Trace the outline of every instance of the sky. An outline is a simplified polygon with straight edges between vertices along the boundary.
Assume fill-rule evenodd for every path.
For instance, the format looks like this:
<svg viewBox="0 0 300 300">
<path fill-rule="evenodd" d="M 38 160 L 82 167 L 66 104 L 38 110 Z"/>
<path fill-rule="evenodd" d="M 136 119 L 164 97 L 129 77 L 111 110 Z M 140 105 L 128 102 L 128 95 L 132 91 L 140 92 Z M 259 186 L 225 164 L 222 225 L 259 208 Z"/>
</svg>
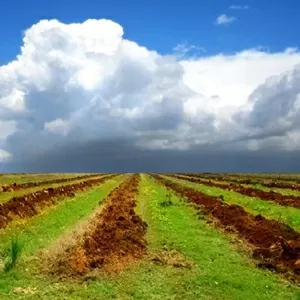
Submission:
<svg viewBox="0 0 300 300">
<path fill-rule="evenodd" d="M 90 0 L 80 1 L 62 1 L 13 0 L 1 2 L 0 17 L 1 50 L 0 55 L 0 172 L 136 172 L 300 172 L 300 37 L 298 33 L 300 4 L 297 0 L 281 1 L 258 0 L 240 1 L 214 0 L 208 1 L 123 1 L 119 0 L 103 1 Z"/>
</svg>

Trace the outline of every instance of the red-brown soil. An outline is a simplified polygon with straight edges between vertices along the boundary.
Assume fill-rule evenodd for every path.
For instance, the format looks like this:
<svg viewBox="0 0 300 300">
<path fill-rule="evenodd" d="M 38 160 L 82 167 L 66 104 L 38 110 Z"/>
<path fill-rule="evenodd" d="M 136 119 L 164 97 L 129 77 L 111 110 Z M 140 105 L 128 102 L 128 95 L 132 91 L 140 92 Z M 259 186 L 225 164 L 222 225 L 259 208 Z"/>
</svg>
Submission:
<svg viewBox="0 0 300 300">
<path fill-rule="evenodd" d="M 173 174 L 168 176 L 176 178 L 185 180 L 196 183 L 202 184 L 208 186 L 216 187 L 232 191 L 251 197 L 257 197 L 264 200 L 269 201 L 275 202 L 283 206 L 289 206 L 293 207 L 300 208 L 300 196 L 287 195 L 283 195 L 273 191 L 264 191 L 249 187 L 245 187 L 240 185 L 232 184 L 220 183 L 214 182 L 210 180 L 204 180 L 197 178 L 187 177 L 179 175 Z"/>
<path fill-rule="evenodd" d="M 243 208 L 237 205 L 232 205 L 222 202 L 221 198 L 209 196 L 191 188 L 185 187 L 170 180 L 168 180 L 158 175 L 151 175 L 159 182 L 182 196 L 186 197 L 188 201 L 199 205 L 199 209 L 216 220 L 218 225 L 226 227 L 230 231 L 234 230 L 238 235 L 255 247 L 252 255 L 260 261 L 259 265 L 276 271 L 280 273 L 284 273 L 290 280 L 299 282 L 300 278 L 300 234 L 288 226 L 273 220 L 269 220 L 260 215 L 254 216 L 245 211 Z"/>
<path fill-rule="evenodd" d="M 62 183 L 74 181 L 79 180 L 89 179 L 95 177 L 99 177 L 99 174 L 89 174 L 91 175 L 77 176 L 78 177 L 63 178 L 34 182 L 21 183 L 5 184 L 0 187 L 2 192 L 6 192 L 15 191 L 17 190 L 29 188 L 52 184 Z"/>
<path fill-rule="evenodd" d="M 82 191 L 93 186 L 98 185 L 103 183 L 107 180 L 117 176 L 117 173 L 112 175 L 104 176 L 100 178 L 92 179 L 73 184 L 67 185 L 61 187 L 53 188 L 52 187 L 22 196 L 18 197 L 14 197 L 9 201 L 4 203 L 0 203 L 0 229 L 5 227 L 16 218 L 26 218 L 31 217 L 40 213 L 44 209 L 56 203 L 65 197 L 74 197 L 76 192 Z"/>
<path fill-rule="evenodd" d="M 137 192 L 140 179 L 140 175 L 136 174 L 124 182 L 109 195 L 105 200 L 105 205 L 101 211 L 92 219 L 83 236 L 77 236 L 73 245 L 70 245 L 65 249 L 64 254 L 59 254 L 55 260 L 55 264 L 51 271 L 61 276 L 65 275 L 70 276 L 83 275 L 94 269 L 100 269 L 109 272 L 117 272 L 122 270 L 131 263 L 143 257 L 146 253 L 146 241 L 144 237 L 146 231 L 147 225 L 135 212 L 135 196 Z"/>
</svg>

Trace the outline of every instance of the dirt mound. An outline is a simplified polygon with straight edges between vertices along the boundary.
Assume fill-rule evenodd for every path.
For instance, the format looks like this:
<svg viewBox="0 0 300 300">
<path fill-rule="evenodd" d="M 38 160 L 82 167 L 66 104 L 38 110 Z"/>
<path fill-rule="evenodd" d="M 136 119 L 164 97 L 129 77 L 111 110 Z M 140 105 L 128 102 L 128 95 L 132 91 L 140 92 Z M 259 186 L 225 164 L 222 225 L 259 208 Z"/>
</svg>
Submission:
<svg viewBox="0 0 300 300">
<path fill-rule="evenodd" d="M 217 220 L 219 225 L 227 227 L 233 228 L 237 234 L 254 246 L 256 249 L 253 254 L 255 258 L 260 259 L 260 266 L 268 267 L 282 273 L 289 274 L 290 272 L 293 276 L 286 275 L 293 280 L 300 281 L 300 234 L 285 224 L 279 223 L 273 220 L 269 220 L 260 215 L 254 216 L 245 211 L 243 208 L 237 205 L 230 205 L 221 201 L 216 197 L 209 196 L 193 189 L 185 187 L 157 175 L 151 175 L 162 184 L 178 193 L 180 195 L 186 197 L 189 201 L 198 205 L 201 210 Z"/>
<path fill-rule="evenodd" d="M 82 191 L 95 185 L 98 185 L 103 183 L 107 180 L 117 176 L 117 174 L 114 174 L 95 179 L 93 179 L 77 183 L 55 188 L 50 188 L 39 191 L 23 196 L 19 197 L 15 197 L 8 201 L 4 203 L 0 203 L 0 229 L 6 227 L 13 219 L 18 218 L 27 218 L 36 215 L 45 208 L 50 206 L 57 202 L 64 197 L 74 197 L 76 192 Z"/>
<path fill-rule="evenodd" d="M 117 272 L 121 270 L 131 262 L 141 258 L 146 252 L 146 241 L 144 237 L 146 232 L 147 224 L 134 212 L 135 203 L 134 199 L 137 192 L 140 178 L 139 174 L 133 176 L 124 182 L 117 188 L 106 198 L 103 210 L 93 218 L 90 225 L 82 236 L 78 236 L 74 244 L 67 247 L 62 255 L 55 259 L 56 263 L 52 269 L 52 273 L 70 276 L 79 275 L 83 275 L 94 269 L 102 269 L 109 272 Z"/>
<path fill-rule="evenodd" d="M 0 191 L 3 192 L 12 192 L 17 190 L 29 188 L 36 187 L 44 185 L 62 183 L 69 182 L 77 180 L 83 180 L 99 176 L 99 174 L 89 174 L 91 175 L 77 176 L 78 177 L 65 178 L 55 179 L 42 181 L 36 182 L 19 183 L 8 184 L 0 186 Z"/>
</svg>

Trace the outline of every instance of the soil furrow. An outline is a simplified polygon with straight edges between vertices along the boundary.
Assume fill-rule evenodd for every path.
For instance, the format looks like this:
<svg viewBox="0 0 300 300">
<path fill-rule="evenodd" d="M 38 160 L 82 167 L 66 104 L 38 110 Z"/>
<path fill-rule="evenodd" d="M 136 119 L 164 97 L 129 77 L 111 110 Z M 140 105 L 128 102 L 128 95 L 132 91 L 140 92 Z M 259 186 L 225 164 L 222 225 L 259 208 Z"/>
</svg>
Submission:
<svg viewBox="0 0 300 300">
<path fill-rule="evenodd" d="M 31 217 L 40 213 L 45 208 L 55 204 L 64 197 L 74 197 L 76 192 L 82 191 L 93 186 L 98 185 L 103 183 L 107 180 L 113 178 L 119 174 L 114 174 L 112 175 L 104 176 L 100 178 L 92 179 L 73 184 L 65 185 L 61 187 L 44 189 L 39 191 L 22 196 L 18 197 L 14 197 L 9 201 L 4 203 L 0 203 L 0 229 L 4 228 L 16 218 L 20 218 L 22 219 Z"/>
<path fill-rule="evenodd" d="M 146 241 L 144 237 L 146 232 L 147 224 L 136 214 L 134 209 L 136 205 L 135 200 L 135 196 L 137 193 L 140 180 L 140 175 L 136 174 L 125 181 L 113 191 L 109 195 L 105 200 L 105 204 L 102 210 L 94 216 L 82 235 L 75 237 L 73 243 L 64 248 L 63 254 L 60 253 L 54 260 L 54 264 L 52 265 L 51 272 L 60 276 L 70 276 L 83 275 L 94 269 L 101 269 L 110 272 L 117 272 L 122 270 L 127 266 L 143 257 L 146 252 Z"/>
<path fill-rule="evenodd" d="M 236 233 L 254 247 L 252 256 L 260 261 L 259 266 L 273 270 L 280 273 L 284 273 L 285 276 L 292 281 L 300 282 L 300 234 L 287 225 L 277 222 L 273 220 L 269 220 L 260 215 L 254 216 L 245 211 L 243 208 L 237 205 L 232 205 L 222 202 L 222 198 L 213 197 L 174 182 L 158 175 L 151 176 L 168 188 L 187 198 L 189 202 L 197 204 L 200 210 L 217 220 L 217 224 L 225 227 L 229 232 L 232 231 Z"/>
<path fill-rule="evenodd" d="M 0 191 L 5 192 L 12 192 L 17 190 L 29 188 L 36 187 L 44 185 L 60 183 L 71 182 L 71 181 L 88 179 L 90 178 L 97 177 L 101 174 L 90 174 L 88 175 L 80 176 L 65 178 L 54 179 L 35 182 L 18 183 L 8 184 L 0 186 Z"/>
<path fill-rule="evenodd" d="M 288 206 L 293 207 L 300 208 L 300 196 L 287 195 L 283 195 L 273 191 L 264 191 L 256 189 L 250 187 L 246 187 L 234 184 L 219 183 L 209 180 L 205 180 L 198 178 L 187 177 L 173 174 L 169 174 L 168 176 L 179 179 L 185 180 L 196 183 L 202 184 L 208 186 L 216 187 L 232 191 L 251 197 L 257 197 L 264 200 L 268 201 L 275 202 L 283 206 Z"/>
</svg>

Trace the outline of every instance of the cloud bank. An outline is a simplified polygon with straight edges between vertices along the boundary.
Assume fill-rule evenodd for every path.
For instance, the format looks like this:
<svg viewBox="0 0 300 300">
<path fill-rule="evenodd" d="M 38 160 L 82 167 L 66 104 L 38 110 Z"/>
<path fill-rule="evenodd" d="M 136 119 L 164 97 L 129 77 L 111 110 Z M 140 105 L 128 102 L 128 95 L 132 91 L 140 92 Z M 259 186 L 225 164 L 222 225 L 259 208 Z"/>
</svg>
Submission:
<svg viewBox="0 0 300 300">
<path fill-rule="evenodd" d="M 129 161 L 140 170 L 170 169 L 177 165 L 184 165 L 184 161 L 211 156 L 212 160 L 223 157 L 230 161 L 230 153 L 239 153 L 240 157 L 254 157 L 269 151 L 288 154 L 300 150 L 300 53 L 297 49 L 289 48 L 279 53 L 270 53 L 257 49 L 250 49 L 231 55 L 219 55 L 208 57 L 179 57 L 175 55 L 162 55 L 123 38 L 123 28 L 113 21 L 103 19 L 74 24 L 64 24 L 56 20 L 43 20 L 25 31 L 20 55 L 13 61 L 0 67 L 0 163 L 2 168 L 26 171 L 63 170 L 79 170 L 89 171 L 97 166 L 99 171 L 106 166 L 106 170 L 129 170 Z"/>
</svg>

